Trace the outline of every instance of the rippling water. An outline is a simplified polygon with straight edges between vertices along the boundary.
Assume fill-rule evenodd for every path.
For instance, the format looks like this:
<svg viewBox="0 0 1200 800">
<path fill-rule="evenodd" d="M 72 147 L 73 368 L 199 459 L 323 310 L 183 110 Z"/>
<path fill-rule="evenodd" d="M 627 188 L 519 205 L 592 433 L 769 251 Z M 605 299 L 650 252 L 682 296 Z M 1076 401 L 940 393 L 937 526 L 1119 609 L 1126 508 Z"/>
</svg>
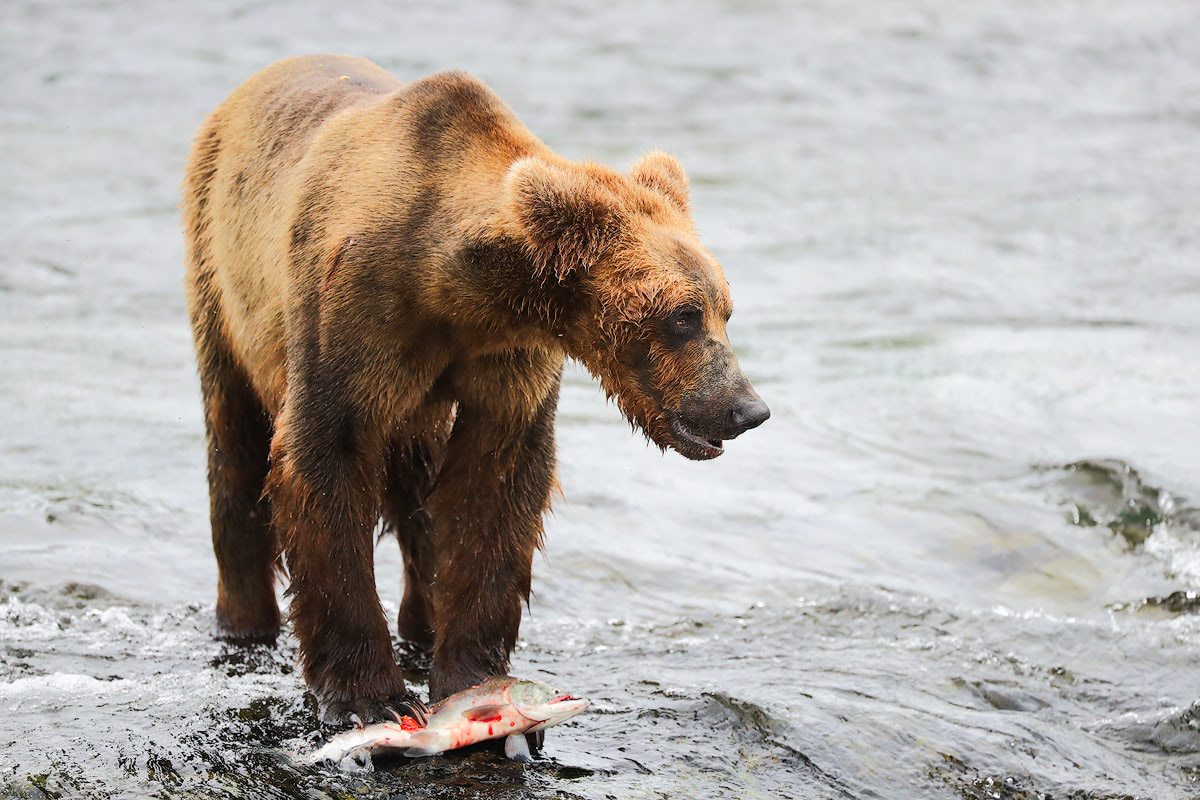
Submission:
<svg viewBox="0 0 1200 800">
<path fill-rule="evenodd" d="M 1200 10 L 1189 2 L 796 2 L 419 4 L 282 2 L 183 4 L 9 2 L 0 11 L 0 618 L 0 793 L 22 796 L 404 797 L 1182 798 L 1200 797 L 1200 384 L 1195 354 L 1200 332 Z M 626 165 L 652 146 L 674 151 L 692 174 L 698 226 L 734 286 L 733 340 L 775 416 L 713 463 L 696 464 L 646 448 L 579 369 L 567 373 L 559 421 L 562 485 L 513 670 L 594 698 L 594 709 L 549 734 L 543 760 L 526 768 L 481 752 L 377 766 L 359 775 L 295 766 L 287 756 L 313 733 L 290 638 L 274 648 L 234 649 L 211 640 L 214 565 L 207 541 L 202 425 L 181 289 L 182 248 L 174 206 L 188 140 L 205 113 L 254 70 L 283 56 L 322 50 L 363 54 L 403 77 L 463 66 L 489 81 L 540 138 L 565 155 Z M 395 547 L 379 547 L 381 597 L 393 613 L 400 595 Z"/>
</svg>

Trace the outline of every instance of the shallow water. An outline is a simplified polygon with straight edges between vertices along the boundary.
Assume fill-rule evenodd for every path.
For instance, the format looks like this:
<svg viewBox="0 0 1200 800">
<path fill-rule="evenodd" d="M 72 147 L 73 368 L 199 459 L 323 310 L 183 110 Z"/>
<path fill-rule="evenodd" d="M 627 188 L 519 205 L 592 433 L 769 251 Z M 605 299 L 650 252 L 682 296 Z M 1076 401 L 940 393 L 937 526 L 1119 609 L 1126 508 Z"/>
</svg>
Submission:
<svg viewBox="0 0 1200 800">
<path fill-rule="evenodd" d="M 20 796 L 413 797 L 1187 798 L 1200 796 L 1200 375 L 1195 365 L 1200 293 L 1200 14 L 1191 2 L 777 2 L 485 4 L 214 2 L 186 10 L 173 4 L 11 2 L 0 13 L 0 622 L 0 793 Z M 565 155 L 626 165 L 652 146 L 674 151 L 690 171 L 699 228 L 734 286 L 733 340 L 774 415 L 715 462 L 696 464 L 646 448 L 578 368 L 568 372 L 558 422 L 562 485 L 513 670 L 593 698 L 594 709 L 549 734 L 543 760 L 526 768 L 480 752 L 388 765 L 358 775 L 296 766 L 286 756 L 313 732 L 290 638 L 274 648 L 233 649 L 210 638 L 215 569 L 207 541 L 202 425 L 181 289 L 182 245 L 173 208 L 188 140 L 206 112 L 255 69 L 284 56 L 318 50 L 363 54 L 403 77 L 463 66 L 489 81 L 540 138 Z M 391 613 L 399 602 L 398 557 L 387 541 L 379 549 L 379 590 Z"/>
</svg>

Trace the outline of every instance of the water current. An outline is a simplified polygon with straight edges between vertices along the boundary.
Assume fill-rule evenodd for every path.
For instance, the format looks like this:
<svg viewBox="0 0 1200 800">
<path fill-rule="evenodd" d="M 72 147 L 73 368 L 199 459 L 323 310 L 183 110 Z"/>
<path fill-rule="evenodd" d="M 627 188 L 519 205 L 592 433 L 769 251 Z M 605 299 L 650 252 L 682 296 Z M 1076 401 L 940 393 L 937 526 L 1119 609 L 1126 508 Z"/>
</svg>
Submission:
<svg viewBox="0 0 1200 800">
<path fill-rule="evenodd" d="M 61 2 L 5 0 L 0 21 L 0 793 L 19 797 L 990 798 L 1181 800 L 1200 797 L 1200 265 L 1200 10 L 1192 0 L 941 3 L 846 0 L 647 2 Z M 371 773 L 299 766 L 287 756 L 315 730 L 289 636 L 274 647 L 234 648 L 212 639 L 215 568 L 208 537 L 200 397 L 182 299 L 177 190 L 190 137 L 206 113 L 252 72 L 283 56 L 326 51 L 365 55 L 403 78 L 461 66 L 488 81 L 539 137 L 564 155 L 626 166 L 651 147 L 671 150 L 689 170 L 701 238 L 724 264 L 736 305 L 730 336 L 774 417 L 701 465 L 646 447 L 580 368 L 568 370 L 558 420 L 561 484 L 512 671 L 591 697 L 593 709 L 549 733 L 541 760 L 527 767 L 481 752 L 377 765 Z M 380 595 L 391 614 L 400 599 L 398 554 L 387 540 L 378 549 Z"/>
</svg>

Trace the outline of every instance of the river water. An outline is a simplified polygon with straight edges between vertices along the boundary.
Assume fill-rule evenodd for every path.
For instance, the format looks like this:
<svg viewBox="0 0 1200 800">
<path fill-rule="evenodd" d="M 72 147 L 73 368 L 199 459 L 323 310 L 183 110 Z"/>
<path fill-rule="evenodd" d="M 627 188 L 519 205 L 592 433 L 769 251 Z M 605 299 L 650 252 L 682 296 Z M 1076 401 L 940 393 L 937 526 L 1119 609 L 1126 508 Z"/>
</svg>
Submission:
<svg viewBox="0 0 1200 800">
<path fill-rule="evenodd" d="M 26 797 L 977 798 L 1200 798 L 1200 261 L 1200 10 L 1194 2 L 788 2 L 590 3 L 6 2 L 0 12 L 0 643 L 0 793 Z M 646 447 L 579 368 L 568 370 L 558 419 L 562 484 L 512 670 L 593 698 L 593 709 L 549 734 L 542 760 L 526 768 L 480 752 L 388 765 L 358 775 L 298 766 L 287 757 L 313 730 L 289 637 L 273 648 L 233 649 L 211 639 L 216 568 L 208 545 L 201 412 L 181 289 L 182 243 L 174 207 L 188 141 L 205 114 L 244 78 L 279 57 L 326 50 L 365 55 L 402 77 L 462 66 L 488 81 L 536 134 L 562 154 L 624 166 L 655 146 L 675 152 L 691 173 L 698 226 L 734 286 L 732 338 L 774 417 L 702 465 Z M 391 612 L 401 596 L 394 542 L 379 546 L 379 591 Z"/>
</svg>

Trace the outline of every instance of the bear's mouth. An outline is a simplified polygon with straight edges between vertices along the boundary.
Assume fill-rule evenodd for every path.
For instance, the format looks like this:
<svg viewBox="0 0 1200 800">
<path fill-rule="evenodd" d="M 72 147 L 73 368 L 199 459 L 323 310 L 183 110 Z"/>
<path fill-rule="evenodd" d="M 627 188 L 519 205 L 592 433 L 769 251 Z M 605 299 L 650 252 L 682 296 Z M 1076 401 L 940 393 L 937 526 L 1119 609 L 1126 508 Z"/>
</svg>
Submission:
<svg viewBox="0 0 1200 800">
<path fill-rule="evenodd" d="M 668 421 L 670 431 L 674 439 L 673 445 L 676 450 L 686 457 L 695 460 L 705 460 L 718 457 L 724 452 L 723 443 L 721 439 L 709 439 L 692 432 L 685 427 L 678 417 L 670 415 Z"/>
</svg>

